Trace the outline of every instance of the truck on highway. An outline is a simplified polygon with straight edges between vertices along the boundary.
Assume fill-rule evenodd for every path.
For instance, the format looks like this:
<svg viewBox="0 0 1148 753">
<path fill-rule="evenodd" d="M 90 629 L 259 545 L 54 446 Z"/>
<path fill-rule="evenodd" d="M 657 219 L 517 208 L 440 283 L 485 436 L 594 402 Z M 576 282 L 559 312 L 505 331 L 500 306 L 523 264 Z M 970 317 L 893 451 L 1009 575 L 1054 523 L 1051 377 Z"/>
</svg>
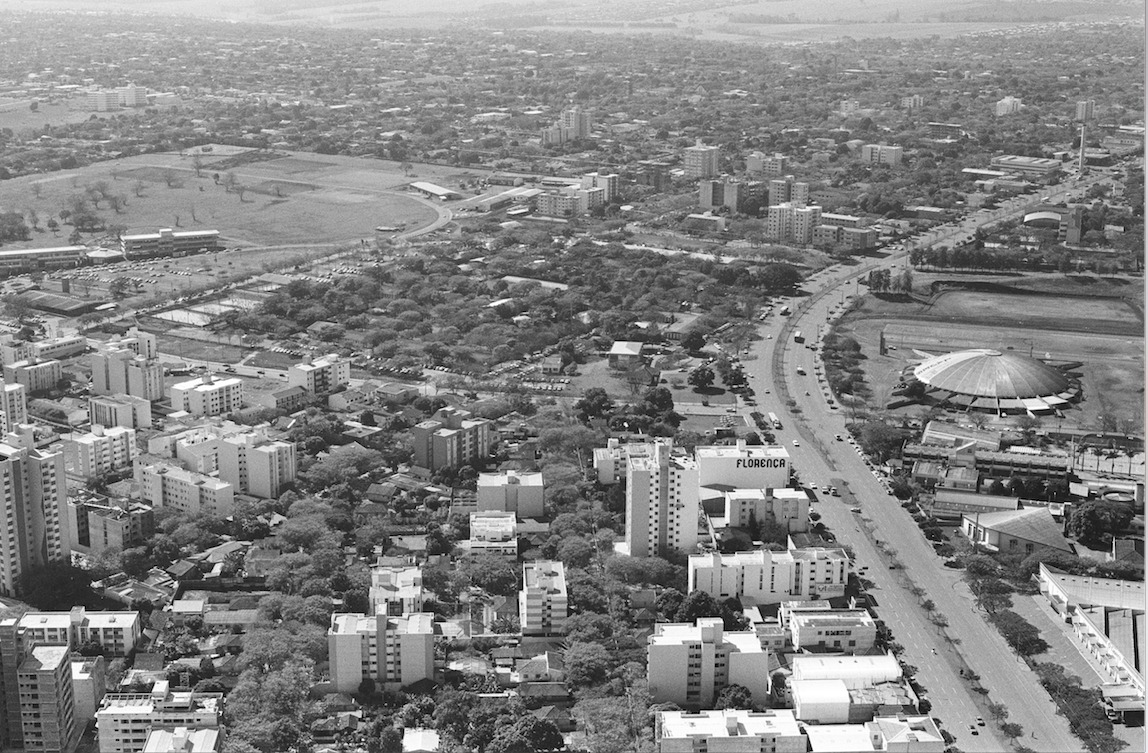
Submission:
<svg viewBox="0 0 1148 753">
<path fill-rule="evenodd" d="M 775 413 L 771 412 L 767 414 L 768 420 L 775 430 L 782 430 L 782 424 Z"/>
</svg>

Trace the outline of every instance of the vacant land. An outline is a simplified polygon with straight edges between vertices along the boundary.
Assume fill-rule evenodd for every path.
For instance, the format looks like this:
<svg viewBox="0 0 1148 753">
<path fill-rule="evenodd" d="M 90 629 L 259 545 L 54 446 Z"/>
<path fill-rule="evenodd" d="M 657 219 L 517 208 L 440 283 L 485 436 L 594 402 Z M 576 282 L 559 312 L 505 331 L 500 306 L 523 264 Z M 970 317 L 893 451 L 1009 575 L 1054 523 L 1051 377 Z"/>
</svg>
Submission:
<svg viewBox="0 0 1148 753">
<path fill-rule="evenodd" d="M 150 232 L 164 226 L 179 229 L 218 229 L 228 245 L 267 246 L 350 241 L 373 237 L 376 225 L 402 226 L 409 230 L 428 225 L 439 217 L 439 207 L 401 189 L 415 178 L 404 175 L 394 163 L 345 157 L 297 158 L 287 153 L 221 170 L 214 168 L 233 163 L 235 157 L 226 153 L 205 154 L 199 159 L 175 153 L 147 155 L 101 163 L 73 171 L 25 177 L 0 183 L 0 205 L 18 211 L 33 210 L 39 218 L 38 229 L 28 243 L 4 245 L 8 248 L 65 245 L 71 230 L 66 224 L 54 233 L 46 229 L 48 220 L 68 208 L 70 199 L 101 183 L 125 202 L 117 211 L 105 199 L 96 209 L 106 224 L 124 226 L 127 232 Z M 445 168 L 427 171 L 429 179 L 455 183 L 478 175 Z M 84 237 L 84 242 L 100 241 L 100 234 Z M 106 238 L 105 245 L 114 245 L 114 239 Z"/>
</svg>

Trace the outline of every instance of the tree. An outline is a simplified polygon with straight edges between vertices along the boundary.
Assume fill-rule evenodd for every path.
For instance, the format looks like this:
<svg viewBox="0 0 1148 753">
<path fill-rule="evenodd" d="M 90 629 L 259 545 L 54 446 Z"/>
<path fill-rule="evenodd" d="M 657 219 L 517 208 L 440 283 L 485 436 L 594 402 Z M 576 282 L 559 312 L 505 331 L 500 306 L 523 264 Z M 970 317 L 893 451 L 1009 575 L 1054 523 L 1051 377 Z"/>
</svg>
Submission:
<svg viewBox="0 0 1148 753">
<path fill-rule="evenodd" d="M 1081 541 L 1101 543 L 1112 535 L 1124 532 L 1133 518 L 1134 510 L 1132 506 L 1103 500 L 1089 500 L 1074 508 L 1069 524 L 1069 533 Z"/>
<path fill-rule="evenodd" d="M 568 684 L 573 688 L 586 688 L 600 683 L 605 680 L 611 664 L 610 656 L 605 647 L 597 643 L 575 642 L 569 642 L 564 653 L 564 657 Z"/>
<path fill-rule="evenodd" d="M 1008 707 L 1003 704 L 992 702 L 988 705 L 989 712 L 993 719 L 998 721 L 1007 719 L 1009 715 Z"/>
<path fill-rule="evenodd" d="M 1015 740 L 1023 735 L 1023 727 L 1015 722 L 1005 722 L 1000 725 L 1000 729 L 1003 734 L 1011 740 Z"/>
<path fill-rule="evenodd" d="M 688 382 L 699 390 L 704 390 L 710 388 L 713 384 L 716 376 L 710 367 L 702 365 L 694 369 L 688 376 Z"/>
<path fill-rule="evenodd" d="M 374 734 L 367 736 L 367 753 L 402 753 L 404 732 L 392 725 L 383 726 Z"/>
<path fill-rule="evenodd" d="M 1012 648 L 1023 656 L 1029 656 L 1047 651 L 1049 646 L 1040 636 L 1040 631 L 1020 615 L 1010 610 L 1004 610 L 993 615 L 991 619 L 1002 635 Z"/>
<path fill-rule="evenodd" d="M 729 709 L 741 709 L 752 710 L 754 706 L 752 695 L 748 689 L 741 685 L 736 684 L 732 684 L 723 688 L 718 694 L 714 703 L 714 708 Z"/>
<path fill-rule="evenodd" d="M 693 329 L 686 334 L 682 341 L 682 347 L 689 352 L 698 352 L 705 346 L 706 342 L 705 336 L 701 330 Z"/>
<path fill-rule="evenodd" d="M 575 403 L 574 408 L 579 420 L 586 422 L 593 418 L 608 417 L 614 410 L 614 404 L 612 400 L 603 388 L 593 387 L 587 389 L 580 400 Z"/>
</svg>

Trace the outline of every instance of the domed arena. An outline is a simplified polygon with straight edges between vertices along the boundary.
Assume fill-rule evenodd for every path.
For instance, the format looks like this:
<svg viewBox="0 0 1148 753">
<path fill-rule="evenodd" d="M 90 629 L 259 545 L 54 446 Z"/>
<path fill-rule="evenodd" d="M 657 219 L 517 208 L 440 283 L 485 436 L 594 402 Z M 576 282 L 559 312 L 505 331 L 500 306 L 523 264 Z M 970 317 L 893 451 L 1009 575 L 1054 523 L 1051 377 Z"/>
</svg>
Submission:
<svg viewBox="0 0 1148 753">
<path fill-rule="evenodd" d="M 1080 397 L 1080 385 L 1064 372 L 1039 360 L 1015 353 L 984 349 L 957 351 L 927 359 L 912 369 L 912 376 L 926 387 L 926 399 L 930 402 L 968 410 L 988 411 L 999 414 L 1014 413 L 1040 414 L 1054 412 L 1068 405 Z"/>
</svg>

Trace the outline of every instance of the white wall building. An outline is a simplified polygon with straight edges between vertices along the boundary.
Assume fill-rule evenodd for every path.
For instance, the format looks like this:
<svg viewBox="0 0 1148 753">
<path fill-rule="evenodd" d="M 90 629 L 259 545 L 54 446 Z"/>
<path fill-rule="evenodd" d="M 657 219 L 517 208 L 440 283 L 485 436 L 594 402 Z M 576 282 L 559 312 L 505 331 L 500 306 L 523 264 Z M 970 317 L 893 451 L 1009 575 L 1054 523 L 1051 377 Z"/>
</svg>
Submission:
<svg viewBox="0 0 1148 753">
<path fill-rule="evenodd" d="M 4 434 L 14 431 L 17 426 L 28 423 L 27 402 L 27 388 L 22 384 L 11 382 L 5 382 L 0 385 L 0 423 Z"/>
<path fill-rule="evenodd" d="M 200 729 L 219 729 L 221 721 L 222 693 L 197 693 L 189 691 L 171 691 L 166 680 L 157 681 L 150 693 L 112 694 L 105 696 L 96 717 L 97 734 L 100 753 L 142 753 L 149 733 L 155 730 L 173 730 L 177 728 Z"/>
<path fill-rule="evenodd" d="M 495 511 L 471 512 L 470 517 L 470 537 L 467 542 L 467 547 L 471 555 L 479 556 L 485 554 L 509 558 L 516 558 L 518 553 L 517 530 L 517 523 L 515 514 L 511 512 Z"/>
<path fill-rule="evenodd" d="M 903 157 L 903 147 L 878 144 L 867 144 L 861 147 L 861 161 L 872 164 L 882 164 L 892 166 L 898 166 L 902 163 Z"/>
<path fill-rule="evenodd" d="M 523 587 L 519 595 L 519 610 L 521 631 L 524 636 L 555 636 L 564 634 L 568 614 L 567 595 L 564 567 L 561 562 L 540 560 L 523 564 Z"/>
<path fill-rule="evenodd" d="M 760 712 L 736 709 L 702 710 L 695 713 L 678 710 L 657 712 L 655 727 L 655 743 L 658 753 L 762 753 L 806 753 L 809 745 L 791 710 L 777 709 Z"/>
<path fill-rule="evenodd" d="M 340 386 L 348 384 L 350 379 L 351 360 L 334 354 L 330 354 L 307 363 L 293 364 L 288 370 L 288 386 L 300 386 L 313 394 L 326 394 Z"/>
<path fill-rule="evenodd" d="M 421 612 L 426 597 L 422 581 L 422 569 L 417 566 L 387 566 L 377 565 L 371 568 L 371 585 L 369 591 L 371 613 L 398 616 L 403 614 Z"/>
<path fill-rule="evenodd" d="M 895 682 L 903 676 L 899 663 L 891 652 L 885 655 L 873 656 L 794 656 L 791 663 L 793 680 L 841 680 L 848 689 L 859 689 L 885 682 Z"/>
<path fill-rule="evenodd" d="M 399 689 L 425 679 L 435 679 L 433 613 L 415 613 L 399 617 L 384 615 L 333 614 L 328 634 L 331 686 L 338 692 L 357 692 L 363 678 L 369 678 L 385 689 Z"/>
<path fill-rule="evenodd" d="M 152 428 L 151 402 L 145 398 L 126 395 L 94 395 L 89 397 L 89 423 L 110 427 L 116 426 L 133 429 L 148 429 Z"/>
<path fill-rule="evenodd" d="M 658 624 L 648 640 L 647 669 L 649 691 L 655 703 L 671 702 L 690 707 L 707 707 L 713 704 L 718 692 L 729 685 L 737 684 L 748 688 L 756 703 L 764 704 L 768 700 L 770 688 L 770 668 L 768 652 L 764 649 L 754 632 L 725 632 L 721 618 L 698 618 L 696 625 L 680 624 Z"/>
<path fill-rule="evenodd" d="M 243 404 L 243 382 L 237 378 L 216 379 L 209 373 L 202 377 L 175 384 L 170 388 L 170 396 L 173 410 L 186 412 L 196 416 L 211 416 L 231 413 L 240 410 Z"/>
<path fill-rule="evenodd" d="M 65 560 L 70 554 L 71 535 L 67 510 L 67 493 L 63 453 L 39 450 L 35 448 L 32 425 L 17 426 L 18 433 L 9 433 L 0 444 L 0 492 L 7 521 L 6 535 L 0 537 L 0 595 L 19 595 L 22 577 L 29 568 L 42 566 L 48 562 Z"/>
<path fill-rule="evenodd" d="M 38 360 L 32 359 L 3 366 L 3 377 L 5 383 L 18 383 L 24 386 L 29 393 L 43 392 L 55 389 L 63 375 L 61 362 L 57 360 Z"/>
<path fill-rule="evenodd" d="M 702 590 L 717 599 L 737 597 L 747 606 L 754 606 L 843 595 L 848 580 L 849 560 L 844 551 L 814 548 L 776 552 L 765 549 L 724 554 L 716 552 L 690 555 L 688 562 L 689 591 Z"/>
<path fill-rule="evenodd" d="M 686 178 L 692 179 L 701 178 L 711 178 L 719 175 L 720 149 L 716 146 L 706 146 L 699 142 L 695 146 L 686 148 L 683 152 L 683 164 Z"/>
<path fill-rule="evenodd" d="M 477 481 L 477 510 L 482 511 L 501 511 L 512 512 L 520 519 L 541 517 L 544 513 L 544 487 L 542 473 L 527 473 L 510 470 L 498 473 L 481 473 Z"/>
<path fill-rule="evenodd" d="M 112 472 L 131 467 L 139 453 L 134 429 L 115 426 L 106 427 L 93 423 L 90 433 L 74 434 L 64 442 L 65 467 L 70 475 L 90 480 Z"/>
<path fill-rule="evenodd" d="M 139 485 L 141 498 L 157 508 L 167 506 L 186 512 L 224 517 L 234 513 L 234 488 L 231 484 L 216 478 L 193 472 L 168 464 L 141 465 L 137 462 L 134 474 L 135 480 Z"/>
</svg>

